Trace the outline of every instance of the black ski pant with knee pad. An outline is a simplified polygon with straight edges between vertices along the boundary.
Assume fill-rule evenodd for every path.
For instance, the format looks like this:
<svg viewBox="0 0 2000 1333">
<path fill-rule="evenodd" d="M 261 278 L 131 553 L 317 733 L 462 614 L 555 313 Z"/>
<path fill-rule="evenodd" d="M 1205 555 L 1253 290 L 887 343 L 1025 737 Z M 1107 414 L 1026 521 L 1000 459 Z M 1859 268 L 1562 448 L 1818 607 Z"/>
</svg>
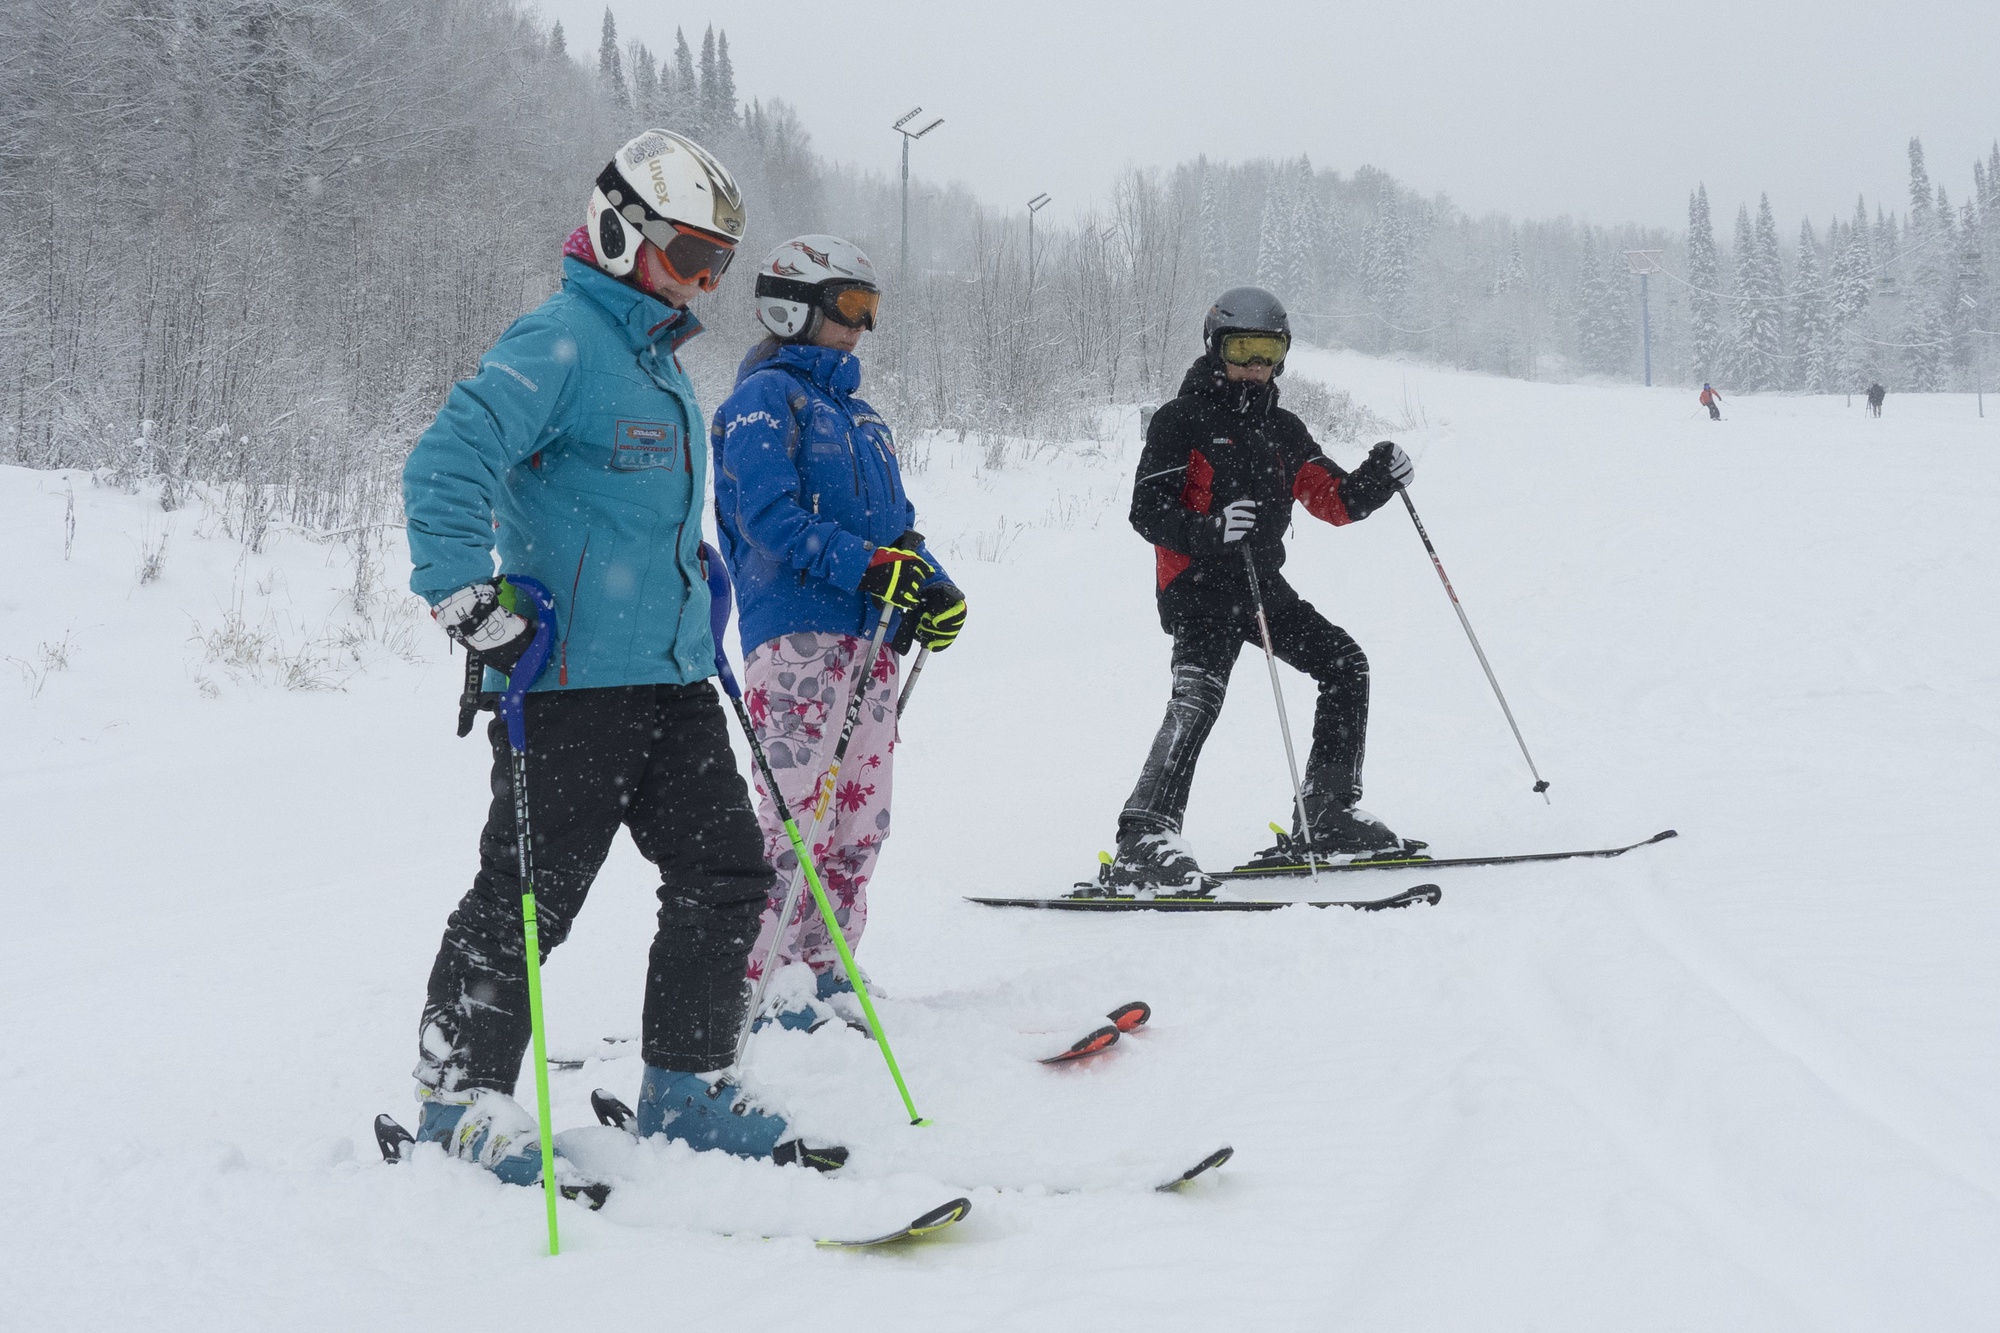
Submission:
<svg viewBox="0 0 2000 1333">
<path fill-rule="evenodd" d="M 722 706 L 711 683 L 531 692 L 525 701 L 532 865 L 542 957 L 564 941 L 621 824 L 660 873 L 658 927 L 651 946 L 642 1015 L 642 1054 L 649 1065 L 676 1071 L 710 1071 L 730 1064 L 747 1004 L 745 964 L 773 878 L 748 794 L 729 743 Z M 479 843 L 480 869 L 447 924 L 429 983 L 420 1032 L 419 1083 L 444 1092 L 486 1087 L 512 1093 L 531 1036 L 512 783 L 512 754 L 503 720 L 490 723 L 492 804 Z"/>
<path fill-rule="evenodd" d="M 1254 618 L 1239 622 L 1188 619 L 1173 626 L 1172 694 L 1139 780 L 1120 815 L 1120 839 L 1133 832 L 1179 832 L 1199 754 L 1220 711 L 1234 663 L 1246 643 L 1262 646 Z M 1319 685 L 1310 752 L 1302 782 L 1310 809 L 1347 807 L 1360 799 L 1369 695 L 1369 667 L 1364 653 L 1348 633 L 1324 618 L 1309 602 L 1296 600 L 1268 609 L 1273 646 L 1278 659 L 1312 677 Z"/>
</svg>

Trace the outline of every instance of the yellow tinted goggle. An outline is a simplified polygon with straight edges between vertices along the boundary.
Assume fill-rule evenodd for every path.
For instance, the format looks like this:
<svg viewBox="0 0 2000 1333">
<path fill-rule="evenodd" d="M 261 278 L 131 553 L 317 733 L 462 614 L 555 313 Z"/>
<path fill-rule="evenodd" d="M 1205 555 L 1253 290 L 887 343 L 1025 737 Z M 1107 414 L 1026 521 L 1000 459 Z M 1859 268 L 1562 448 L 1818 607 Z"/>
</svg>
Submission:
<svg viewBox="0 0 2000 1333">
<path fill-rule="evenodd" d="M 1289 346 L 1289 338 L 1281 334 L 1254 332 L 1226 333 L 1221 338 L 1221 356 L 1226 363 L 1238 366 L 1247 366 L 1260 362 L 1276 367 L 1284 362 Z"/>
<path fill-rule="evenodd" d="M 875 327 L 881 296 L 878 290 L 860 286 L 850 286 L 828 290 L 822 298 L 821 307 L 824 313 L 844 326 L 864 328 L 872 331 Z"/>
</svg>

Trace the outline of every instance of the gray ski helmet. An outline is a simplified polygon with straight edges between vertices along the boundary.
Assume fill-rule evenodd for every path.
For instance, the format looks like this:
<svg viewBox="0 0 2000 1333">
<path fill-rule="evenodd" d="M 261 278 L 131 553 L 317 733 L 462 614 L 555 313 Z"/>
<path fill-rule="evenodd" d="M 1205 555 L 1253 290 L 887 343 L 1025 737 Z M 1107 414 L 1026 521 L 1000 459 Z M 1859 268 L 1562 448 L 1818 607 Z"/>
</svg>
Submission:
<svg viewBox="0 0 2000 1333">
<path fill-rule="evenodd" d="M 1219 354 L 1219 337 L 1223 332 L 1237 331 L 1279 333 L 1288 339 L 1292 337 L 1287 313 L 1281 302 L 1270 292 L 1254 286 L 1241 286 L 1225 291 L 1210 308 L 1204 320 L 1204 345 L 1211 355 Z"/>
</svg>

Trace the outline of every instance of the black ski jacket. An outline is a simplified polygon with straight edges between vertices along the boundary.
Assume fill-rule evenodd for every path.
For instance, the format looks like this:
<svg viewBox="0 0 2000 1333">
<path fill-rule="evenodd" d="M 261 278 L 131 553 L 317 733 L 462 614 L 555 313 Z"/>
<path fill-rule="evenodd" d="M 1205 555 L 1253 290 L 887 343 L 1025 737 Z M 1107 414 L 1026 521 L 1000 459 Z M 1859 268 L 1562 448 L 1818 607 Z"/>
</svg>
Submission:
<svg viewBox="0 0 2000 1333">
<path fill-rule="evenodd" d="M 1160 407 L 1150 422 L 1140 460 L 1130 515 L 1132 526 L 1156 548 L 1157 600 L 1163 626 L 1171 633 L 1186 619 L 1206 619 L 1245 624 L 1253 613 L 1243 552 L 1247 547 L 1255 561 L 1263 600 L 1271 613 L 1298 598 L 1279 572 L 1285 560 L 1284 536 L 1295 500 L 1325 522 L 1339 526 L 1366 517 L 1395 494 L 1387 466 L 1372 459 L 1348 474 L 1324 454 L 1298 416 L 1277 407 L 1277 386 L 1227 381 L 1220 361 L 1205 354 L 1191 366 L 1176 398 Z M 1255 528 L 1236 543 L 1223 543 L 1220 513 L 1230 502 L 1245 498 L 1257 501 Z"/>
</svg>

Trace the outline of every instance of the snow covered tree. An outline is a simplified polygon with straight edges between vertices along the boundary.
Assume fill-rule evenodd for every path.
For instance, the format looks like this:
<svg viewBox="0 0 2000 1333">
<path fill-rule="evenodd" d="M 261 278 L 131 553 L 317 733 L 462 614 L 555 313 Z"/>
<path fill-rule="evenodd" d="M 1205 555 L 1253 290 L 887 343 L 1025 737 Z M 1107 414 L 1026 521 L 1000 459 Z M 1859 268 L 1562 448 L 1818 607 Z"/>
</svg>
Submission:
<svg viewBox="0 0 2000 1333">
<path fill-rule="evenodd" d="M 727 34 L 725 30 L 718 33 L 714 88 L 712 92 L 705 86 L 704 94 L 708 109 L 708 120 L 712 134 L 727 126 L 733 127 L 737 121 L 737 96 L 735 79 Z"/>
<path fill-rule="evenodd" d="M 611 104 L 621 110 L 630 108 L 630 102 L 625 82 L 615 19 L 611 10 L 607 6 L 603 18 L 597 72 L 600 85 Z"/>
<path fill-rule="evenodd" d="M 552 58 L 566 60 L 569 56 L 563 27 L 559 19 L 553 24 L 549 41 L 549 53 Z"/>
<path fill-rule="evenodd" d="M 1599 252 L 1592 228 L 1583 229 L 1576 290 L 1575 309 L 1579 358 L 1588 369 L 1605 374 L 1621 374 L 1630 367 L 1632 333 L 1629 295 L 1625 278 L 1626 264 L 1616 250 Z"/>
<path fill-rule="evenodd" d="M 1817 238 L 1809 220 L 1802 221 L 1793 289 L 1793 359 L 1789 379 L 1791 386 L 1812 393 L 1827 392 L 1833 385 L 1836 355 L 1830 284 L 1823 279 Z"/>
<path fill-rule="evenodd" d="M 1690 196 L 1687 247 L 1690 359 L 1695 378 L 1707 383 L 1720 371 L 1726 348 L 1720 310 L 1720 276 L 1709 203 L 1704 184 Z"/>
<path fill-rule="evenodd" d="M 647 47 L 636 39 L 629 44 L 626 52 L 629 75 L 632 106 L 639 119 L 650 122 L 654 119 L 659 106 L 659 82 L 656 65 Z"/>
<path fill-rule="evenodd" d="M 1395 185 L 1385 179 L 1379 189 L 1376 214 L 1365 241 L 1363 282 L 1366 295 L 1379 321 L 1374 345 L 1380 349 L 1393 345 L 1395 327 L 1403 318 L 1412 280 L 1411 230 Z"/>
<path fill-rule="evenodd" d="M 698 128 L 700 84 L 694 56 L 683 30 L 677 27 L 672 80 L 668 98 L 669 126 L 690 133 Z"/>
<path fill-rule="evenodd" d="M 717 109 L 720 74 L 718 66 L 715 29 L 712 25 L 705 29 L 699 59 L 699 81 L 696 108 L 696 123 L 700 136 L 707 137 L 718 122 Z"/>
<path fill-rule="evenodd" d="M 1767 195 L 1760 198 L 1760 207 L 1753 230 L 1746 205 L 1739 214 L 1736 230 L 1737 244 L 1735 298 L 1737 309 L 1737 323 L 1732 370 L 1739 388 L 1746 390 L 1777 389 L 1783 382 L 1784 285 L 1774 216 Z"/>
<path fill-rule="evenodd" d="M 1291 215 L 1294 210 L 1292 194 L 1293 180 L 1290 172 L 1281 167 L 1271 173 L 1268 181 L 1260 220 L 1256 274 L 1256 284 L 1274 292 L 1283 290 L 1288 262 L 1286 253 L 1291 229 Z"/>
</svg>

